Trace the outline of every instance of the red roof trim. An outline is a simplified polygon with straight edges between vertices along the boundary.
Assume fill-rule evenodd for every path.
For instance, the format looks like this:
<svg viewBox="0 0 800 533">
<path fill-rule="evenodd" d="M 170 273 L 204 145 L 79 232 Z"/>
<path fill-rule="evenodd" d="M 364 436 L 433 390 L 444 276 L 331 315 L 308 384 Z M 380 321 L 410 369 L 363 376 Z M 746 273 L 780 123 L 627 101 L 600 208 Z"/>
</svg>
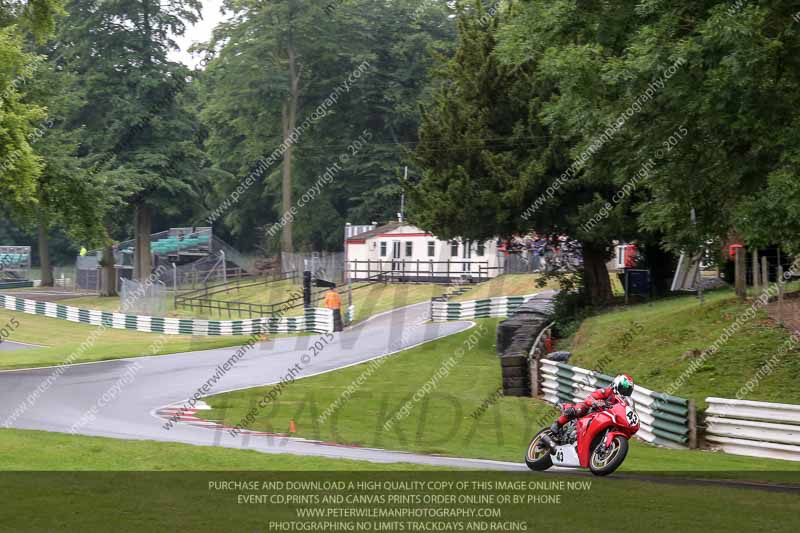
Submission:
<svg viewBox="0 0 800 533">
<path fill-rule="evenodd" d="M 364 244 L 366 243 L 366 239 L 350 239 L 346 242 L 349 244 Z"/>
</svg>

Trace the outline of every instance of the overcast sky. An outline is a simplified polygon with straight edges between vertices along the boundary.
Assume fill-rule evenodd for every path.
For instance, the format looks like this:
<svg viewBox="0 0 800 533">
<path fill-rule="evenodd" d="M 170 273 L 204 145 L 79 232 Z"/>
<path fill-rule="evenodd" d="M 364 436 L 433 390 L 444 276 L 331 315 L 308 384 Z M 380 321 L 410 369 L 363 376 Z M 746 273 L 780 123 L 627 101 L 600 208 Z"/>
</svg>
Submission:
<svg viewBox="0 0 800 533">
<path fill-rule="evenodd" d="M 180 52 L 176 51 L 171 51 L 169 57 L 172 60 L 181 62 L 191 67 L 196 66 L 200 59 L 199 55 L 192 56 L 188 51 L 189 47 L 193 44 L 206 41 L 210 38 L 214 27 L 224 18 L 220 11 L 220 7 L 222 4 L 222 0 L 202 0 L 202 19 L 194 26 L 191 25 L 187 26 L 185 35 L 176 39 L 181 49 Z"/>
</svg>

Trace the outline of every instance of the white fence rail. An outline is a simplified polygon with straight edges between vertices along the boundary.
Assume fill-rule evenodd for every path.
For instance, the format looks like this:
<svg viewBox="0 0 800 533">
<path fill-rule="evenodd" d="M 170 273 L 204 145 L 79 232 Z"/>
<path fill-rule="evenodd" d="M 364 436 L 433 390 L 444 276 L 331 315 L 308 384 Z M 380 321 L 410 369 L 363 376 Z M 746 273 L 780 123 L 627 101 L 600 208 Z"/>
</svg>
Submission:
<svg viewBox="0 0 800 533">
<path fill-rule="evenodd" d="M 707 443 L 712 447 L 731 454 L 800 461 L 800 405 L 737 400 L 711 397 L 705 399 L 709 405 L 705 419 Z"/>
</svg>

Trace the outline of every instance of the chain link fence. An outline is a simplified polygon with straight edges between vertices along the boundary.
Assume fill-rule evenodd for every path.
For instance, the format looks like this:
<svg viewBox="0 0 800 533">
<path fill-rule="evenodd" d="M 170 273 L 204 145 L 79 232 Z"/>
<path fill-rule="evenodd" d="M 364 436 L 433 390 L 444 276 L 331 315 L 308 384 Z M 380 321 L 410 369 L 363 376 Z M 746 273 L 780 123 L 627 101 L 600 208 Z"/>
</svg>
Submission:
<svg viewBox="0 0 800 533">
<path fill-rule="evenodd" d="M 167 287 L 164 283 L 159 281 L 143 283 L 123 278 L 120 278 L 120 299 L 122 307 L 121 311 L 127 314 L 145 315 L 152 316 L 165 316 L 168 308 L 168 292 Z"/>
</svg>

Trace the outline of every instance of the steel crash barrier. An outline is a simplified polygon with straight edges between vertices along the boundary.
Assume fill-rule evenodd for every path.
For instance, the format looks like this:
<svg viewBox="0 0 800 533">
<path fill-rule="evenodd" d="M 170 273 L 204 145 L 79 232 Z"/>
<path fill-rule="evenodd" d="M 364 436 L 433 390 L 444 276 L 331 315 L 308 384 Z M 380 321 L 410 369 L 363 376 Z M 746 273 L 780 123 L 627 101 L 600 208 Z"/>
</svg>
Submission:
<svg viewBox="0 0 800 533">
<path fill-rule="evenodd" d="M 156 333 L 208 336 L 233 336 L 263 333 L 276 334 L 280 333 L 307 332 L 325 333 L 333 331 L 333 313 L 331 309 L 317 308 L 305 309 L 304 314 L 296 317 L 271 317 L 236 320 L 206 320 L 143 316 L 78 308 L 55 303 L 24 299 L 6 295 L 0 295 L 0 308 L 35 315 L 116 329 L 122 329 Z"/>
<path fill-rule="evenodd" d="M 632 397 L 635 402 L 637 414 L 640 418 L 640 429 L 636 436 L 647 442 L 673 448 L 696 447 L 696 429 L 694 405 L 692 401 L 653 391 L 637 384 Z M 544 400 L 557 405 L 582 401 L 594 390 L 610 386 L 613 380 L 611 376 L 543 358 L 540 369 L 542 383 L 541 390 Z"/>
<path fill-rule="evenodd" d="M 523 303 L 537 295 L 535 294 L 519 296 L 506 296 L 460 302 L 452 302 L 442 299 L 434 299 L 431 303 L 431 316 L 433 321 L 440 322 L 476 318 L 505 317 L 512 317 L 514 313 Z"/>
<path fill-rule="evenodd" d="M 709 446 L 724 452 L 734 454 L 796 461 L 800 461 L 800 405 L 762 402 L 708 397 L 706 401 L 708 405 L 705 415 L 705 438 Z"/>
</svg>

